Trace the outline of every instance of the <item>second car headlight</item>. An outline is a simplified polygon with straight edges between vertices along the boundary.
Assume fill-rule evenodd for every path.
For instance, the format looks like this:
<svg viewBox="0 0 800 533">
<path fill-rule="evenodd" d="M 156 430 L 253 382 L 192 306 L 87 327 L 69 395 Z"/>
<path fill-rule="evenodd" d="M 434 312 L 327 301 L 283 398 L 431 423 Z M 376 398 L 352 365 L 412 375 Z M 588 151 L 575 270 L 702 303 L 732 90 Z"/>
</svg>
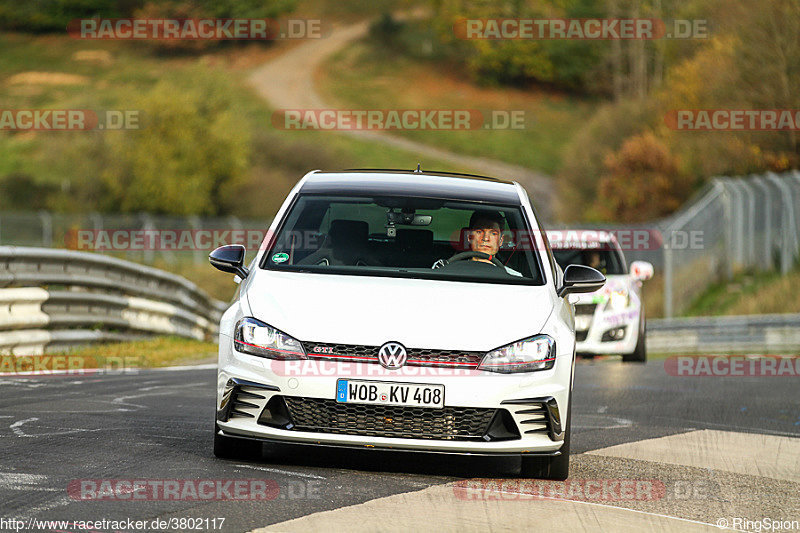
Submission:
<svg viewBox="0 0 800 533">
<path fill-rule="evenodd" d="M 306 353 L 301 343 L 292 337 L 254 318 L 246 317 L 239 320 L 236 325 L 234 335 L 234 346 L 237 351 L 253 355 L 274 359 L 288 360 L 295 359 L 306 359 Z"/>
<path fill-rule="evenodd" d="M 553 367 L 555 362 L 555 340 L 547 335 L 537 335 L 488 352 L 484 357 L 479 367 L 482 370 L 504 373 L 511 373 L 526 372 L 549 369 Z"/>
</svg>

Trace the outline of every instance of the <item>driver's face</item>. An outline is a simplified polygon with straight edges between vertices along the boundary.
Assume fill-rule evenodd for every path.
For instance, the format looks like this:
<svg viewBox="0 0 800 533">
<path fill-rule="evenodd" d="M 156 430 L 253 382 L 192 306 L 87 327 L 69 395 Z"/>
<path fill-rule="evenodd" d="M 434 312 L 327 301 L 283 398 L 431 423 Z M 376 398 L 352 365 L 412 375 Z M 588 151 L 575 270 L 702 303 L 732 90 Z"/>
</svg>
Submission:
<svg viewBox="0 0 800 533">
<path fill-rule="evenodd" d="M 482 227 L 470 230 L 469 238 L 471 251 L 482 252 L 494 256 L 498 252 L 503 241 L 502 233 L 497 223 L 492 223 Z"/>
</svg>

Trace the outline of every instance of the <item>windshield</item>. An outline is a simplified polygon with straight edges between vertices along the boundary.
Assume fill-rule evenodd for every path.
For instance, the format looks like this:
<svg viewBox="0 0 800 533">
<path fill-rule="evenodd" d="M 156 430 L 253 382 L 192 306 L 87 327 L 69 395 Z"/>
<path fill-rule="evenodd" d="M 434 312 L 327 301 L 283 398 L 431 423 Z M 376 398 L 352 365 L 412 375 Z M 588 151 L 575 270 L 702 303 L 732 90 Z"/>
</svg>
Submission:
<svg viewBox="0 0 800 533">
<path fill-rule="evenodd" d="M 614 249 L 608 249 L 608 244 L 601 248 L 582 248 L 578 249 L 570 248 L 554 249 L 553 254 L 558 264 L 564 269 L 571 264 L 575 264 L 589 266 L 598 270 L 605 275 L 619 275 L 626 274 L 625 264 L 620 252 Z"/>
<path fill-rule="evenodd" d="M 263 268 L 308 272 L 401 277 L 520 284 L 544 284 L 542 273 L 520 208 L 434 199 L 398 197 L 357 197 L 301 195 L 286 216 L 277 236 L 262 263 Z"/>
</svg>

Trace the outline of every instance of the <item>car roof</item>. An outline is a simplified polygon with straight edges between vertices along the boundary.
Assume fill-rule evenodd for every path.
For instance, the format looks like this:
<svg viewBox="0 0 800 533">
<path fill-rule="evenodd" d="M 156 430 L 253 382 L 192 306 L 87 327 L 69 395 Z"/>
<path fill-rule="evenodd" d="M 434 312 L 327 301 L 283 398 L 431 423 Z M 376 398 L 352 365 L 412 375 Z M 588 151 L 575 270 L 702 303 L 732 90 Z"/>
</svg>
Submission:
<svg viewBox="0 0 800 533">
<path fill-rule="evenodd" d="M 520 196 L 515 182 L 484 176 L 443 172 L 419 171 L 384 169 L 349 169 L 344 171 L 327 172 L 315 171 L 306 175 L 298 193 L 305 194 L 371 196 L 399 196 L 471 201 L 490 204 L 520 205 Z"/>
</svg>

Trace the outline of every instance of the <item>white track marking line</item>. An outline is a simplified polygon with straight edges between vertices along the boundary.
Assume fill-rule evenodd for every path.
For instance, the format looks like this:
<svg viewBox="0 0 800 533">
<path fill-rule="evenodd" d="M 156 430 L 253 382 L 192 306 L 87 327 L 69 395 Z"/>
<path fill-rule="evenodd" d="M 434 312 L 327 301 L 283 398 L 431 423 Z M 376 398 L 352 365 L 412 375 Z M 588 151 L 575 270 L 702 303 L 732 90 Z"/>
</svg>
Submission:
<svg viewBox="0 0 800 533">
<path fill-rule="evenodd" d="M 28 436 L 19 428 L 24 424 L 30 422 L 38 421 L 40 419 L 36 417 L 25 419 L 12 423 L 9 427 L 17 436 L 22 437 Z"/>
<path fill-rule="evenodd" d="M 14 472 L 0 472 L 0 490 L 15 491 L 28 491 L 51 492 L 63 492 L 63 489 L 51 487 L 40 486 L 48 481 L 48 476 L 39 474 L 33 474 Z"/>
<path fill-rule="evenodd" d="M 13 484 L 17 485 L 21 484 L 34 485 L 38 484 L 47 480 L 49 476 L 38 474 L 33 474 L 13 472 L 0 472 L 0 486 Z"/>
<path fill-rule="evenodd" d="M 66 435 L 71 434 L 88 432 L 107 431 L 107 428 L 94 428 L 90 429 L 82 428 L 61 428 L 56 431 L 49 431 L 44 433 L 30 434 L 25 433 L 21 428 L 21 426 L 29 422 L 33 422 L 41 419 L 35 417 L 30 418 L 18 421 L 10 425 L 9 427 L 17 437 L 34 438 L 48 436 Z"/>
<path fill-rule="evenodd" d="M 537 498 L 561 502 L 582 504 L 587 505 L 631 512 L 646 515 L 680 521 L 700 525 L 705 525 L 720 529 L 718 525 L 700 521 L 678 517 L 628 508 L 593 502 L 589 502 L 578 500 L 573 500 L 558 498 L 537 495 Z M 492 490 L 490 491 L 496 493 L 520 495 L 523 493 L 508 491 L 502 491 Z M 744 532 L 744 530 L 738 530 L 731 528 L 723 528 L 727 530 Z"/>
<path fill-rule="evenodd" d="M 278 473 L 286 475 L 295 476 L 313 479 L 318 479 L 325 480 L 325 477 L 312 474 L 283 470 L 275 468 L 263 467 L 242 464 L 238 464 L 235 466 L 239 467 L 248 468 L 275 473 Z"/>
<path fill-rule="evenodd" d="M 211 363 L 209 364 L 194 365 L 178 366 L 167 367 L 153 368 L 149 368 L 145 370 L 153 371 L 177 371 L 198 370 L 217 369 L 217 363 Z"/>
<path fill-rule="evenodd" d="M 0 373 L 0 380 L 3 378 L 22 379 L 27 378 L 34 378 L 39 376 L 78 375 L 83 375 L 91 377 L 104 375 L 115 376 L 124 375 L 118 371 L 110 372 L 106 372 L 102 369 L 81 369 L 81 373 L 75 370 L 65 370 L 58 369 L 54 370 L 42 370 L 26 372 L 24 374 L 12 373 Z M 135 373 L 142 371 L 152 371 L 156 372 L 171 371 L 181 371 L 202 370 L 217 369 L 217 363 L 210 363 L 206 364 L 148 368 L 130 368 L 127 372 L 128 374 Z M 7 382 L 0 381 L 2 383 L 9 383 Z"/>
<path fill-rule="evenodd" d="M 31 507 L 25 510 L 25 514 L 22 515 L 22 518 L 29 518 L 35 515 L 44 511 L 48 511 L 58 507 L 64 506 L 68 505 L 74 501 L 67 497 L 59 497 L 61 498 L 44 503 L 40 505 Z"/>
<path fill-rule="evenodd" d="M 146 409 L 147 406 L 127 402 L 126 400 L 153 396 L 166 395 L 170 394 L 173 390 L 194 387 L 204 387 L 205 383 L 189 383 L 191 384 L 177 385 L 165 385 L 158 387 L 150 387 L 146 390 L 155 389 L 161 389 L 163 390 L 153 393 L 127 395 L 114 398 L 111 403 L 115 405 L 134 407 L 141 409 Z M 119 406 L 118 411 L 131 411 L 134 409 L 129 409 Z"/>
</svg>

